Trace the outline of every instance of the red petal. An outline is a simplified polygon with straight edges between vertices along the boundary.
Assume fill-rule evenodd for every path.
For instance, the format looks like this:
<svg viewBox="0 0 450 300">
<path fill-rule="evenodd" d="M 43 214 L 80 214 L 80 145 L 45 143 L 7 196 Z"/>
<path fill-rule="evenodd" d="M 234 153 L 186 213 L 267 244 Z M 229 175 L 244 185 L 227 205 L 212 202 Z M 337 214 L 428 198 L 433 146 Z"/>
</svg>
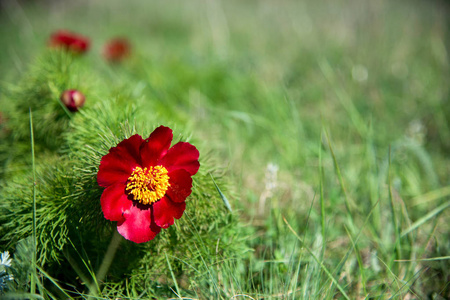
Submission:
<svg viewBox="0 0 450 300">
<path fill-rule="evenodd" d="M 166 228 L 174 224 L 174 218 L 178 219 L 182 216 L 186 206 L 185 202 L 178 203 L 172 202 L 168 197 L 164 197 L 160 199 L 160 200 L 153 204 L 153 213 L 156 225 L 160 226 L 162 228 Z"/>
<path fill-rule="evenodd" d="M 107 187 L 110 185 L 117 183 L 125 183 L 133 171 L 136 166 L 140 165 L 139 149 L 143 141 L 142 137 L 136 134 L 127 139 L 124 140 L 115 147 L 111 148 L 108 153 L 102 158 L 97 175 L 98 184 L 103 187 Z"/>
<path fill-rule="evenodd" d="M 129 209 L 132 205 L 132 201 L 128 199 L 125 193 L 125 184 L 116 184 L 106 188 L 103 193 L 101 197 L 101 204 L 102 210 L 106 219 L 113 221 L 124 221 L 123 213 Z"/>
<path fill-rule="evenodd" d="M 191 176 L 186 170 L 182 169 L 178 169 L 168 174 L 169 176 L 169 180 L 170 186 L 166 193 L 166 194 L 172 201 L 177 202 L 183 202 L 191 194 L 192 180 Z"/>
<path fill-rule="evenodd" d="M 119 222 L 117 228 L 119 233 L 125 238 L 136 243 L 141 243 L 146 242 L 151 240 L 160 232 L 161 228 L 156 225 L 152 217 L 151 211 L 151 207 L 147 206 L 137 207 L 140 205 L 132 205 L 129 210 L 124 213 L 125 221 Z"/>
<path fill-rule="evenodd" d="M 159 159 L 166 154 L 170 146 L 173 136 L 172 130 L 168 127 L 160 126 L 153 131 L 149 137 L 144 142 L 141 146 L 140 153 L 141 158 L 143 167 L 154 166 Z"/>
<path fill-rule="evenodd" d="M 199 156 L 199 152 L 196 147 L 186 142 L 179 142 L 169 149 L 167 153 L 158 163 L 158 165 L 163 165 L 168 171 L 170 173 L 175 170 L 182 169 L 186 170 L 189 174 L 193 175 L 196 174 L 200 166 L 198 160 Z"/>
</svg>

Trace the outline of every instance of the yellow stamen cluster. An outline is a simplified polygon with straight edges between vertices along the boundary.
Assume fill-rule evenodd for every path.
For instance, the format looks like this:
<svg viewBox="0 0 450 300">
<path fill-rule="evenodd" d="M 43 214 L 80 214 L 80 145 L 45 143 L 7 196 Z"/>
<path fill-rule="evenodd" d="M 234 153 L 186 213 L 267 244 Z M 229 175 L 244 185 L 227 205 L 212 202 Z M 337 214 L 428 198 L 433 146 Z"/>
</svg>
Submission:
<svg viewBox="0 0 450 300">
<path fill-rule="evenodd" d="M 165 194 L 169 186 L 170 186 L 168 172 L 166 168 L 162 166 L 151 167 L 142 169 L 141 167 L 136 167 L 129 178 L 127 183 L 126 190 L 129 194 L 133 195 L 133 199 L 143 204 L 151 204 L 157 201 L 162 198 Z"/>
</svg>

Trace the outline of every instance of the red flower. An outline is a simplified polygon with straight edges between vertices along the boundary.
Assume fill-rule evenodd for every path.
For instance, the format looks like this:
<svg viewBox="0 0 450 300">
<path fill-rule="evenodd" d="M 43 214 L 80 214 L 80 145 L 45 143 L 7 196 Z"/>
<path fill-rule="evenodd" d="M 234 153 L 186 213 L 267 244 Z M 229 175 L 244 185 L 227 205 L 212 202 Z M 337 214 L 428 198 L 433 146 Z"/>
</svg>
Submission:
<svg viewBox="0 0 450 300">
<path fill-rule="evenodd" d="M 174 224 L 174 219 L 180 219 L 186 207 L 185 199 L 191 194 L 192 180 L 191 176 L 197 173 L 200 166 L 198 159 L 200 154 L 194 146 L 186 142 L 179 142 L 170 148 L 173 137 L 172 129 L 160 125 L 145 141 L 141 136 L 136 134 L 124 140 L 114 147 L 102 158 L 97 176 L 98 185 L 106 188 L 103 192 L 100 201 L 105 218 L 112 221 L 117 221 L 118 232 L 128 240 L 139 243 L 151 240 L 160 232 L 161 228 L 166 228 Z"/>
<path fill-rule="evenodd" d="M 76 90 L 65 90 L 60 97 L 60 99 L 63 103 L 70 111 L 75 112 L 84 105 L 85 101 L 85 96 L 80 92 Z"/>
<path fill-rule="evenodd" d="M 111 62 L 118 62 L 122 60 L 129 55 L 131 48 L 130 44 L 129 43 L 126 39 L 122 38 L 118 38 L 110 40 L 106 43 L 103 49 L 103 55 L 105 59 Z"/>
<path fill-rule="evenodd" d="M 59 30 L 51 35 L 49 45 L 53 47 L 62 47 L 66 49 L 70 50 L 76 53 L 82 53 L 86 52 L 89 48 L 90 44 L 89 39 L 80 35 L 64 30 Z"/>
</svg>

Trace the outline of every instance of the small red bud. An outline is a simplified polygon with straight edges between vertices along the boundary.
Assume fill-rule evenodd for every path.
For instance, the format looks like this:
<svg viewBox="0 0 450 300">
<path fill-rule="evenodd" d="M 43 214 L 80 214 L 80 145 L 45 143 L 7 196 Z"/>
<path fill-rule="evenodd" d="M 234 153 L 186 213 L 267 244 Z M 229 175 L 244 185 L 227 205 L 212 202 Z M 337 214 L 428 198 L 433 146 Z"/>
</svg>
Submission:
<svg viewBox="0 0 450 300">
<path fill-rule="evenodd" d="M 70 111 L 75 112 L 84 105 L 85 101 L 85 97 L 82 93 L 77 90 L 67 90 L 62 93 L 60 99 L 62 102 Z"/>
<path fill-rule="evenodd" d="M 116 38 L 107 42 L 104 46 L 103 51 L 103 55 L 105 59 L 111 62 L 117 62 L 121 61 L 129 55 L 131 50 L 131 47 L 127 39 L 123 38 Z"/>
</svg>

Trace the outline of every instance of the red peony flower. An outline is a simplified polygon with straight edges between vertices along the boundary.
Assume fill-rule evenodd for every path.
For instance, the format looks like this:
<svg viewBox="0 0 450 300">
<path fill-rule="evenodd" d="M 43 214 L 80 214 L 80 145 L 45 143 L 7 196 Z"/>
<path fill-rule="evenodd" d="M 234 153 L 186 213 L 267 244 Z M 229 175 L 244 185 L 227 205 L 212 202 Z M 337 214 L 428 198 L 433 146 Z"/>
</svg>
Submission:
<svg viewBox="0 0 450 300">
<path fill-rule="evenodd" d="M 75 112 L 84 105 L 85 101 L 85 97 L 82 93 L 77 90 L 65 90 L 60 97 L 60 99 L 63 103 L 70 111 Z"/>
<path fill-rule="evenodd" d="M 197 173 L 200 166 L 198 159 L 200 154 L 194 146 L 186 142 L 179 142 L 170 148 L 173 137 L 172 129 L 160 125 L 145 141 L 138 133 L 124 140 L 114 147 L 102 158 L 97 176 L 98 185 L 106 188 L 103 192 L 100 201 L 105 218 L 112 221 L 117 221 L 118 232 L 128 240 L 138 243 L 146 242 L 153 239 L 160 232 L 161 228 L 167 228 L 174 224 L 174 219 L 180 219 L 186 207 L 185 199 L 191 194 L 192 180 L 191 176 Z"/>
<path fill-rule="evenodd" d="M 84 53 L 89 49 L 90 43 L 89 39 L 83 36 L 64 30 L 59 30 L 51 35 L 49 45 L 53 47 L 62 47 L 66 49 L 70 50 L 76 53 Z"/>
<path fill-rule="evenodd" d="M 105 59 L 111 62 L 118 62 L 122 60 L 129 55 L 131 48 L 131 47 L 128 41 L 124 38 L 116 38 L 111 40 L 106 43 L 103 49 L 103 55 Z"/>
</svg>

